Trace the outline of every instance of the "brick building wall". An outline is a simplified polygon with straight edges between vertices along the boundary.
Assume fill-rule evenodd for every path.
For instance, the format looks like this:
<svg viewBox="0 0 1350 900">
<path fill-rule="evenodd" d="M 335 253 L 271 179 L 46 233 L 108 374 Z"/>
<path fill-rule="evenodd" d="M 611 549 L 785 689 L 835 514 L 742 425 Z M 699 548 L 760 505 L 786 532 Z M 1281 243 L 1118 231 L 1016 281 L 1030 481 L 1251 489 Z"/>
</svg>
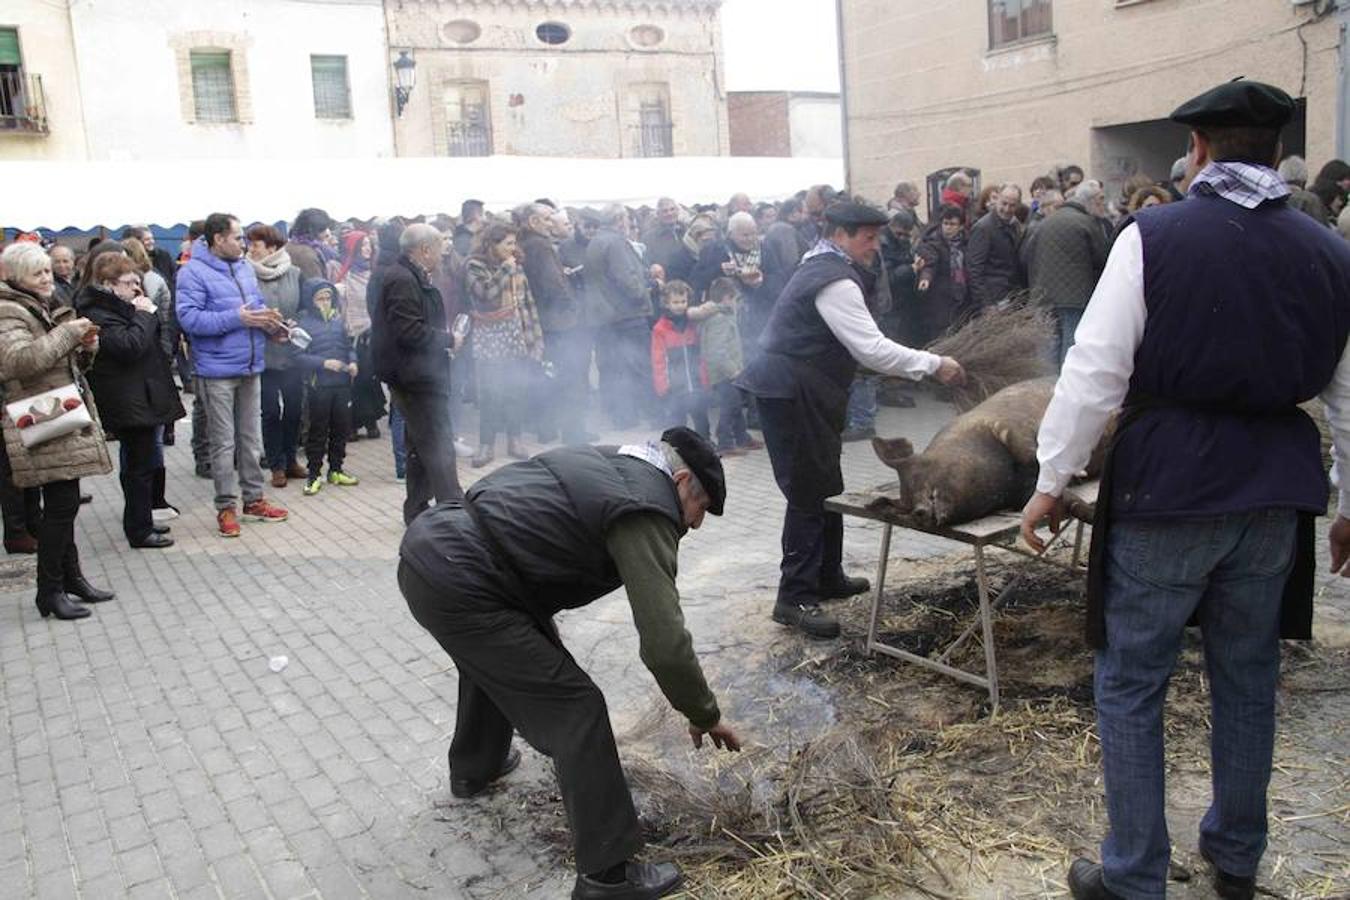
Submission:
<svg viewBox="0 0 1350 900">
<path fill-rule="evenodd" d="M 790 109 L 790 95 L 786 92 L 733 92 L 728 94 L 728 117 L 731 156 L 791 157 L 792 152 Z"/>
</svg>

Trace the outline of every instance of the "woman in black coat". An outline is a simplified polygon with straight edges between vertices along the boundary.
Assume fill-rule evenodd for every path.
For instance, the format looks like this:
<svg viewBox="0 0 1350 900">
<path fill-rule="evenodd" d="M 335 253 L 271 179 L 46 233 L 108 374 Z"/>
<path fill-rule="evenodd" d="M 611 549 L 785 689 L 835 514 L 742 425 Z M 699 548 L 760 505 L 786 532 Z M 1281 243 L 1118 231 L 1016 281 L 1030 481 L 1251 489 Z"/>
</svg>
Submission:
<svg viewBox="0 0 1350 900">
<path fill-rule="evenodd" d="M 156 465 L 156 435 L 159 428 L 185 416 L 166 356 L 159 350 L 160 324 L 154 305 L 141 293 L 140 279 L 131 260 L 123 255 L 104 254 L 96 261 L 92 278 L 76 299 L 79 312 L 100 327 L 98 353 L 88 375 L 105 429 L 120 441 L 120 479 L 125 501 L 123 519 L 124 532 L 133 548 L 161 548 L 172 546 L 173 540 L 167 536 L 168 526 L 155 526 L 152 514 Z"/>
</svg>

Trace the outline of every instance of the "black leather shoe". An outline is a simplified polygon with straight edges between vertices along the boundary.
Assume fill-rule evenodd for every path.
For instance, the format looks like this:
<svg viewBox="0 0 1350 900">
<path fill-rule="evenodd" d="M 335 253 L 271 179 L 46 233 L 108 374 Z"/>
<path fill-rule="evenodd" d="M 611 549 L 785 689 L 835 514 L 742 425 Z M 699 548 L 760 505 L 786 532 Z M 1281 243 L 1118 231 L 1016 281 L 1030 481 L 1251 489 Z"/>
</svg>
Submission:
<svg viewBox="0 0 1350 900">
<path fill-rule="evenodd" d="M 650 900 L 668 895 L 676 890 L 682 883 L 683 876 L 678 867 L 671 863 L 654 864 L 627 862 L 626 867 L 626 876 L 624 881 L 612 884 L 599 881 L 586 875 L 578 875 L 571 900 Z"/>
<path fill-rule="evenodd" d="M 101 590 L 89 583 L 82 574 L 64 579 L 64 592 L 69 595 L 85 603 L 91 603 L 106 602 L 115 599 L 115 594 L 110 591 Z"/>
<path fill-rule="evenodd" d="M 1223 871 L 1202 846 L 1199 853 L 1212 868 L 1214 888 L 1218 896 L 1224 900 L 1252 900 L 1255 895 L 1255 877 L 1233 875 Z"/>
<path fill-rule="evenodd" d="M 809 637 L 821 639 L 833 639 L 840 635 L 840 626 L 836 619 L 823 612 L 818 603 L 785 603 L 780 601 L 776 603 L 772 613 L 772 619 L 779 624 L 797 628 Z"/>
<path fill-rule="evenodd" d="M 845 576 L 841 582 L 822 586 L 821 591 L 822 599 L 844 599 L 865 593 L 870 590 L 870 582 L 866 578 Z"/>
<path fill-rule="evenodd" d="M 174 539 L 156 530 L 141 540 L 130 542 L 130 547 L 138 549 L 162 549 L 174 546 Z"/>
<path fill-rule="evenodd" d="M 521 753 L 512 746 L 508 751 L 497 774 L 492 778 L 485 780 L 478 780 L 463 778 L 457 778 L 452 775 L 450 785 L 452 796 L 461 799 L 468 799 L 479 795 L 486 791 L 492 783 L 502 778 L 517 768 L 521 761 Z"/>
<path fill-rule="evenodd" d="M 171 533 L 171 526 L 160 524 L 154 524 L 152 528 L 153 533 L 159 535 L 166 535 Z"/>
<path fill-rule="evenodd" d="M 1076 900 L 1123 900 L 1118 895 L 1108 889 L 1104 883 L 1102 865 L 1080 857 L 1072 863 L 1068 876 L 1068 884 L 1072 897 Z"/>
<path fill-rule="evenodd" d="M 36 605 L 38 610 L 43 618 L 54 615 L 59 619 L 66 620 L 80 619 L 91 615 L 92 611 L 87 608 L 76 603 L 72 598 L 62 591 L 52 591 L 38 594 L 36 598 Z"/>
<path fill-rule="evenodd" d="M 90 504 L 93 500 L 93 495 L 91 494 L 81 493 L 79 499 L 81 505 Z"/>
</svg>

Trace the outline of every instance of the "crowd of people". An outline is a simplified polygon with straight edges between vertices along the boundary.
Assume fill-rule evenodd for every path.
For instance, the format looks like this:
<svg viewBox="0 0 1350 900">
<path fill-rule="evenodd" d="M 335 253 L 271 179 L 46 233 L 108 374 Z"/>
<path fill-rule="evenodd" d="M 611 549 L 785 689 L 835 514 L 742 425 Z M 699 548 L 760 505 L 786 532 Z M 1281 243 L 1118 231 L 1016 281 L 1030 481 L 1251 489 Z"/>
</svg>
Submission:
<svg viewBox="0 0 1350 900">
<path fill-rule="evenodd" d="M 186 412 L 179 391 L 192 393 L 191 440 L 197 476 L 212 479 L 220 535 L 237 536 L 243 522 L 283 522 L 288 516 L 275 494 L 298 480 L 305 496 L 360 482 L 345 466 L 348 442 L 381 437 L 380 422 L 387 415 L 395 479 L 407 483 L 406 522 L 434 501 L 462 497 L 457 459 L 483 468 L 500 452 L 524 460 L 533 445 L 591 443 L 599 414 L 615 429 L 689 425 L 727 456 L 761 451 L 759 409 L 736 381 L 760 352 L 760 336 L 785 285 L 821 235 L 826 207 L 845 196 L 820 184 L 774 205 L 737 194 L 724 204 L 682 206 L 670 197 L 644 208 L 563 209 L 545 198 L 497 215 L 468 200 L 454 217 L 336 222 L 322 209 L 304 209 L 284 230 L 219 212 L 192 224 L 176 256 L 140 226 L 77 250 L 24 234 L 4 251 L 3 310 L 43 348 L 0 355 L 7 402 L 45 392 L 56 381 L 79 386 L 95 415 L 92 427 L 28 448 L 6 418 L 5 550 L 42 558 L 39 608 L 65 616 L 88 614 L 81 604 L 55 599 L 81 582 L 70 525 L 79 506 L 78 480 L 108 468 L 104 439 L 117 440 L 126 539 L 135 549 L 172 546 L 163 450 Z M 1053 311 L 1060 330 L 1054 361 L 1062 362 L 1120 224 L 1138 209 L 1179 199 L 1180 161 L 1167 180 L 1132 177 L 1114 199 L 1076 165 L 1059 166 L 1028 184 L 979 185 L 963 170 L 949 175 L 931 212 L 915 184 L 902 181 L 888 200 L 868 307 L 885 337 L 918 348 L 989 306 L 1021 294 Z M 1333 159 L 1311 180 L 1304 160 L 1288 156 L 1280 166 L 1295 208 L 1346 234 L 1350 166 Z M 874 434 L 876 379 L 864 371 L 851 390 L 845 441 Z M 456 429 L 468 404 L 478 407 L 477 436 Z"/>
</svg>

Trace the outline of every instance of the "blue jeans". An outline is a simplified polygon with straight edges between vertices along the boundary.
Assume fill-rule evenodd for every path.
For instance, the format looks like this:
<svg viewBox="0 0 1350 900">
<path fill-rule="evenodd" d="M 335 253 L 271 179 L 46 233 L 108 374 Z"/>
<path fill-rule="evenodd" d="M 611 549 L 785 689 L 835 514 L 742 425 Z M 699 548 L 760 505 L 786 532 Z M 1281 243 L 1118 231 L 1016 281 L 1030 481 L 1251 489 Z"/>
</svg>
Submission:
<svg viewBox="0 0 1350 900">
<path fill-rule="evenodd" d="M 396 477 L 406 477 L 406 422 L 402 412 L 395 404 L 391 403 L 389 410 L 389 426 L 393 451 Z"/>
<path fill-rule="evenodd" d="M 1057 325 L 1057 340 L 1056 357 L 1053 361 L 1057 370 L 1062 369 L 1063 364 L 1069 350 L 1073 346 L 1075 334 L 1084 312 L 1083 308 L 1071 308 L 1058 307 L 1054 309 Z"/>
<path fill-rule="evenodd" d="M 1168 684 L 1190 615 L 1198 610 L 1211 695 L 1212 804 L 1200 825 L 1200 845 L 1225 873 L 1253 876 L 1266 846 L 1266 791 L 1270 776 L 1275 724 L 1275 693 L 1280 661 L 1279 624 L 1283 588 L 1293 563 L 1297 515 L 1292 510 L 1269 510 L 1202 518 L 1114 521 L 1107 545 L 1105 592 L 1107 647 L 1096 655 L 1095 690 L 1110 830 L 1101 847 L 1105 882 L 1113 892 L 1128 898 L 1164 898 L 1171 846 L 1165 819 L 1163 709 Z"/>
<path fill-rule="evenodd" d="M 849 392 L 846 423 L 846 429 L 870 429 L 874 427 L 878 410 L 877 393 L 877 379 L 873 376 L 863 376 L 854 380 Z"/>
</svg>

